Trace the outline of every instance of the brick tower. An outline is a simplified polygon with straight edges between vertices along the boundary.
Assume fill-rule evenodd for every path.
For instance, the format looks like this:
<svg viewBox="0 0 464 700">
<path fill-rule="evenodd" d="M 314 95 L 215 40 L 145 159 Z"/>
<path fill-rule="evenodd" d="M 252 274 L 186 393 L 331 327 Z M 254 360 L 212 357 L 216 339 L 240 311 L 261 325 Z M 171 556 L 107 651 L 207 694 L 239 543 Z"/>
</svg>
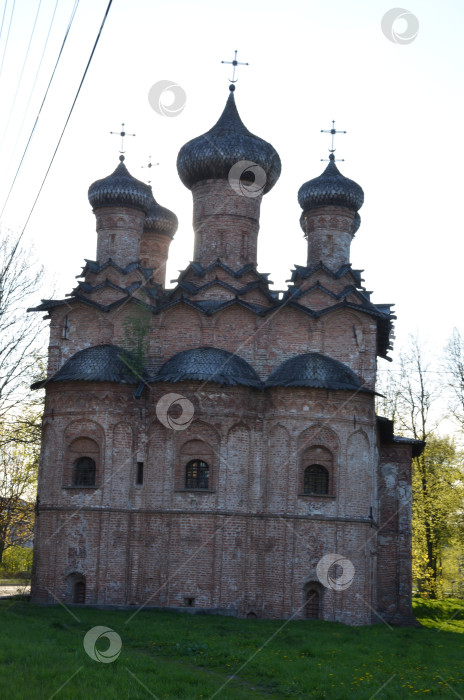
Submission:
<svg viewBox="0 0 464 700">
<path fill-rule="evenodd" d="M 178 219 L 155 201 L 150 187 L 132 177 L 122 161 L 112 175 L 91 185 L 88 196 L 97 220 L 97 261 L 86 261 L 81 280 L 66 300 L 46 300 L 34 310 L 48 312 L 50 331 L 48 377 L 33 387 L 46 386 L 36 526 L 32 599 L 36 602 L 193 608 L 251 617 L 314 617 L 364 625 L 382 619 L 395 623 L 411 623 L 411 455 L 420 452 L 423 443 L 394 437 L 392 423 L 375 415 L 374 401 L 377 357 L 386 358 L 393 320 L 390 305 L 373 304 L 350 260 L 350 243 L 360 223 L 363 189 L 340 173 L 332 158 L 323 174 L 300 187 L 301 225 L 308 242 L 308 262 L 293 269 L 290 287 L 281 293 L 271 289 L 268 277 L 256 270 L 261 200 L 279 179 L 281 164 L 275 148 L 246 129 L 236 109 L 233 85 L 222 116 L 211 130 L 183 146 L 178 157 L 178 175 L 193 196 L 194 258 L 171 289 L 165 287 L 165 264 Z"/>
</svg>

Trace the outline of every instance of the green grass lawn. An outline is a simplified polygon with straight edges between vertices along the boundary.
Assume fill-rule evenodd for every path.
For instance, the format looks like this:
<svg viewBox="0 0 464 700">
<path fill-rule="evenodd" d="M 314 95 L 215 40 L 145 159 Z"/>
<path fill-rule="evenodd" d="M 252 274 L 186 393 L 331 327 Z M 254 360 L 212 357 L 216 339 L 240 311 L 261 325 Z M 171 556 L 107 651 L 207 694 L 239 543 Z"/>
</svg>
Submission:
<svg viewBox="0 0 464 700">
<path fill-rule="evenodd" d="M 392 699 L 426 696 L 430 698 L 464 698 L 464 601 L 455 599 L 443 601 L 416 601 L 415 612 L 424 627 L 390 629 L 384 625 L 353 628 L 331 622 L 250 620 L 143 610 L 130 619 L 133 613 L 73 607 L 68 611 L 61 607 L 40 607 L 18 598 L 0 601 L 0 698 L 7 700 L 88 699 L 207 698 L 235 699 L 264 698 Z M 82 646 L 85 634 L 96 625 L 109 627 L 120 635 L 122 647 L 119 657 L 111 663 L 101 663 L 90 658 Z M 109 641 L 101 638 L 96 649 L 104 653 Z"/>
</svg>

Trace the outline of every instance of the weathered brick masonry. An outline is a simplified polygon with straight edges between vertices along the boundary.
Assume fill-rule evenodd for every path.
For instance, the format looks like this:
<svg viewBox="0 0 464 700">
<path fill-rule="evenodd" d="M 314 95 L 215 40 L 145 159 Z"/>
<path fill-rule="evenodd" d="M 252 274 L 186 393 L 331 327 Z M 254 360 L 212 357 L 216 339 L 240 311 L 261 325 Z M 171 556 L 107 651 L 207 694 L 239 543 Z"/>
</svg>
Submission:
<svg viewBox="0 0 464 700">
<path fill-rule="evenodd" d="M 350 263 L 349 246 L 357 229 L 363 196 L 360 186 L 340 174 L 332 159 L 324 173 L 300 188 L 301 225 L 308 240 L 308 264 L 294 268 L 290 287 L 281 294 L 271 289 L 268 277 L 256 271 L 260 201 L 280 177 L 280 159 L 272 146 L 249 132 L 239 118 L 232 91 L 221 119 L 208 133 L 189 142 L 179 151 L 178 168 L 181 181 L 192 190 L 195 238 L 194 261 L 181 273 L 174 289 L 165 289 L 165 264 L 178 219 L 154 200 L 150 188 L 131 176 L 122 161 L 114 173 L 90 186 L 89 198 L 97 219 L 97 260 L 86 262 L 80 282 L 66 300 L 44 300 L 37 310 L 47 310 L 50 320 L 49 366 L 46 390 L 34 556 L 33 601 L 192 607 L 257 617 L 315 617 L 364 625 L 384 618 L 397 623 L 411 623 L 411 456 L 422 444 L 394 437 L 391 423 L 375 418 L 374 399 L 377 356 L 386 358 L 393 317 L 389 305 L 374 305 Z M 318 563 L 327 554 L 336 554 L 354 565 L 352 582 L 339 586 L 347 567 L 342 562 L 322 581 Z M 263 177 L 262 191 L 252 190 L 249 162 L 254 164 L 255 183 Z M 242 176 L 231 180 L 230 170 L 246 160 Z M 189 402 L 193 408 L 193 421 L 184 420 Z M 172 408 L 160 415 L 167 394 Z"/>
</svg>

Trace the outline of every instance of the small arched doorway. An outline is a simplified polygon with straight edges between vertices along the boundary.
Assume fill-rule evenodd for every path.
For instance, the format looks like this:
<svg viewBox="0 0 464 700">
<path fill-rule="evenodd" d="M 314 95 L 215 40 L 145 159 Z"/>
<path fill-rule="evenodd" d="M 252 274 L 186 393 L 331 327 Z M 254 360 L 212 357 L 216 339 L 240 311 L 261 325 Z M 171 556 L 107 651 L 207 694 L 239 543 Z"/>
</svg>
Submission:
<svg viewBox="0 0 464 700">
<path fill-rule="evenodd" d="M 85 604 L 86 600 L 86 580 L 84 575 L 79 573 L 72 573 L 67 578 L 67 600 L 74 604 Z"/>
<path fill-rule="evenodd" d="M 321 596 L 319 586 L 316 584 L 310 583 L 305 588 L 304 611 L 306 619 L 321 619 Z"/>
<path fill-rule="evenodd" d="M 84 580 L 79 580 L 74 583 L 73 588 L 73 603 L 78 604 L 84 604 L 85 602 L 86 585 Z"/>
</svg>

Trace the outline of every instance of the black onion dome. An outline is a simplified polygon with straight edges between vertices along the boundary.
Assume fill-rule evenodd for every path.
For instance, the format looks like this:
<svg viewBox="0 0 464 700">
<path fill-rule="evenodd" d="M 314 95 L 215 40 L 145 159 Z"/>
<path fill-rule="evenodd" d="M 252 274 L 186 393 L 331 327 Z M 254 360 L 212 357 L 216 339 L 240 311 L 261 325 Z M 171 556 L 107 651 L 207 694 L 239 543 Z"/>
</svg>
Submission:
<svg viewBox="0 0 464 700">
<path fill-rule="evenodd" d="M 74 381 L 105 382 L 113 382 L 131 384 L 136 384 L 146 375 L 143 368 L 139 367 L 139 363 L 132 353 L 122 348 L 109 344 L 90 347 L 78 352 L 68 359 L 57 373 L 49 379 L 34 383 L 31 388 L 36 389 L 40 388 L 51 382 Z"/>
<path fill-rule="evenodd" d="M 326 169 L 320 176 L 305 183 L 300 187 L 298 194 L 298 201 L 303 211 L 306 211 L 323 206 L 333 205 L 346 207 L 357 212 L 361 207 L 364 201 L 364 193 L 361 187 L 357 183 L 341 174 L 334 162 L 333 154 L 330 154 L 330 161 Z"/>
<path fill-rule="evenodd" d="M 143 228 L 144 232 L 156 233 L 166 235 L 173 238 L 178 228 L 178 220 L 176 215 L 168 209 L 158 204 L 152 194 L 152 203 L 148 211 Z"/>
<path fill-rule="evenodd" d="M 277 181 L 281 172 L 281 163 L 278 153 L 271 144 L 249 132 L 241 120 L 235 102 L 233 91 L 231 91 L 224 110 L 217 123 L 206 133 L 186 143 L 179 151 L 177 162 L 178 173 L 181 180 L 186 187 L 191 189 L 194 184 L 200 181 L 210 179 L 228 179 L 231 168 L 240 161 L 249 161 L 259 166 L 264 170 L 266 177 L 266 183 L 263 189 L 264 194 L 270 191 Z M 254 182 L 255 177 L 250 169 L 241 175 L 242 180 Z"/>
<path fill-rule="evenodd" d="M 152 203 L 151 187 L 133 177 L 129 172 L 123 162 L 120 163 L 114 172 L 106 178 L 98 180 L 91 185 L 88 192 L 89 201 L 93 209 L 97 209 L 101 207 L 118 206 L 139 209 L 147 213 Z"/>
<path fill-rule="evenodd" d="M 155 382 L 177 382 L 185 380 L 195 380 L 218 383 L 224 386 L 244 385 L 252 387 L 261 388 L 262 384 L 255 370 L 242 358 L 225 350 L 209 347 L 201 347 L 195 349 L 183 351 L 170 358 L 161 368 L 155 378 Z"/>
<path fill-rule="evenodd" d="M 364 389 L 359 378 L 349 367 L 339 361 L 316 352 L 312 352 L 293 357 L 285 361 L 271 374 L 266 382 L 266 387 L 281 386 L 290 387 L 294 386 L 318 388 L 337 390 L 364 391 L 372 393 L 369 389 Z"/>
</svg>

